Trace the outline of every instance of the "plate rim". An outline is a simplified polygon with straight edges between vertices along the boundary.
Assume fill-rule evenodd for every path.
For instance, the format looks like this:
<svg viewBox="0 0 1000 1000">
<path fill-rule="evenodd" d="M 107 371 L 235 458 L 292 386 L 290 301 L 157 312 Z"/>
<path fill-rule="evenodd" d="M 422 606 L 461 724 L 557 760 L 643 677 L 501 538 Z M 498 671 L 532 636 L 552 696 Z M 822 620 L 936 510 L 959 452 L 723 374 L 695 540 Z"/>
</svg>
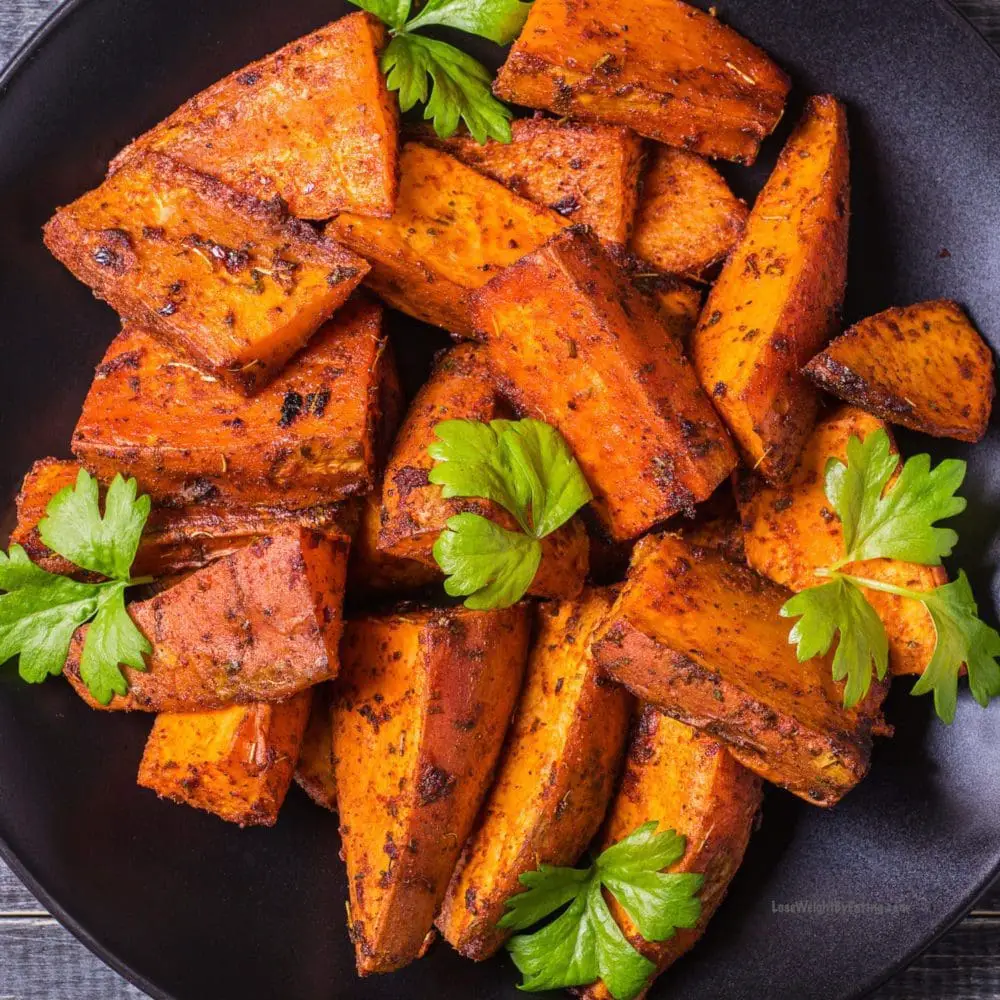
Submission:
<svg viewBox="0 0 1000 1000">
<path fill-rule="evenodd" d="M 54 918 L 94 955 L 127 981 L 156 1000 L 183 1000 L 160 988 L 105 946 L 64 908 L 28 869 L 4 838 L 0 835 L 0 858 L 38 901 L 42 903 Z M 980 882 L 937 922 L 931 935 L 869 981 L 853 1000 L 862 1000 L 909 966 L 953 928 L 966 916 L 972 904 L 991 886 L 1000 881 L 1000 853 L 986 878 Z M 4 100 L 10 86 L 31 60 L 37 56 L 51 35 L 91 0 L 63 0 L 15 50 L 5 65 L 0 66 L 0 104 Z M 910 0 L 935 7 L 964 33 L 970 45 L 974 43 L 1000 67 L 1000 52 L 971 20 L 949 0 Z"/>
</svg>

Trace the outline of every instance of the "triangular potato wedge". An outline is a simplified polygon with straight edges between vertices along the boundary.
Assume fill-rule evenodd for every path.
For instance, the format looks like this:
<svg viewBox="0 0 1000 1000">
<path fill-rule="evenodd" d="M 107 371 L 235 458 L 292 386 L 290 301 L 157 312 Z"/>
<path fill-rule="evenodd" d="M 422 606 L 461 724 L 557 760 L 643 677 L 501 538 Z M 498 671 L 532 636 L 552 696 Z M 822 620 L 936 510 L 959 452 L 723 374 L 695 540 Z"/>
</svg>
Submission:
<svg viewBox="0 0 1000 1000">
<path fill-rule="evenodd" d="M 948 300 L 934 300 L 903 308 L 892 308 L 857 323 L 833 341 L 804 368 L 807 375 L 822 389 L 887 421 L 937 437 L 948 437 L 975 443 L 986 433 L 995 391 L 993 354 L 960 306 Z"/>
<path fill-rule="evenodd" d="M 302 740 L 294 775 L 295 781 L 316 804 L 331 811 L 336 811 L 337 800 L 332 739 L 332 709 L 335 695 L 333 682 L 325 682 L 312 688 L 313 696 L 309 717 Z"/>
<path fill-rule="evenodd" d="M 611 797 L 626 736 L 631 699 L 625 690 L 606 681 L 588 652 L 591 635 L 612 605 L 612 593 L 590 590 L 577 601 L 552 603 L 540 609 L 539 622 L 520 701 L 505 744 L 495 781 L 449 885 L 436 925 L 447 941 L 463 955 L 480 961 L 498 951 L 508 934 L 496 927 L 509 897 L 523 890 L 518 877 L 541 864 L 574 865 L 597 831 Z"/>
<path fill-rule="evenodd" d="M 530 607 L 522 604 L 503 611 L 473 612 L 462 608 L 417 610 L 350 621 L 342 645 L 343 668 L 334 709 L 333 749 L 342 841 L 349 886 L 349 928 L 355 947 L 358 972 L 363 975 L 397 969 L 421 955 L 454 866 L 489 785 L 521 684 L 530 629 Z"/>
</svg>

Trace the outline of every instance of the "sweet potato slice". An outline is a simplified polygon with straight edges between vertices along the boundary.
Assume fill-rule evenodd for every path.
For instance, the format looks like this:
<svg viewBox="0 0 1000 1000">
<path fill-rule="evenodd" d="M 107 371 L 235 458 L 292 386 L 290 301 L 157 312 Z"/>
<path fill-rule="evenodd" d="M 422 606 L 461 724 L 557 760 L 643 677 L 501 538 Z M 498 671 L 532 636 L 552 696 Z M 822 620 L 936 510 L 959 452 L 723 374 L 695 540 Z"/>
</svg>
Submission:
<svg viewBox="0 0 1000 1000">
<path fill-rule="evenodd" d="M 448 887 L 436 925 L 446 940 L 464 956 L 481 961 L 499 950 L 508 933 L 496 927 L 509 897 L 522 890 L 518 876 L 542 864 L 573 865 L 598 830 L 614 788 L 626 736 L 631 699 L 625 691 L 605 680 L 589 654 L 590 636 L 611 606 L 611 594 L 591 590 L 578 601 L 553 603 L 540 609 L 540 620 L 527 670 L 524 687 L 493 786 Z"/>
<path fill-rule="evenodd" d="M 215 559 L 231 554 L 256 539 L 295 525 L 321 530 L 333 529 L 351 535 L 355 518 L 347 503 L 323 505 L 300 511 L 292 511 L 278 507 L 239 508 L 209 503 L 180 506 L 154 506 L 143 533 L 132 570 L 134 576 L 166 576 L 200 569 Z M 63 488 L 73 485 L 82 466 L 78 462 L 47 458 L 35 463 L 25 478 L 17 500 L 18 519 L 9 541 L 22 545 L 33 562 L 53 573 L 79 576 L 80 570 L 45 546 L 37 530 L 52 497 Z"/>
<path fill-rule="evenodd" d="M 886 686 L 876 683 L 867 699 L 850 710 L 843 707 L 842 684 L 833 682 L 830 656 L 799 662 L 788 640 L 790 622 L 778 615 L 790 593 L 716 552 L 688 545 L 677 535 L 644 537 L 636 546 L 626 584 L 592 646 L 595 659 L 609 675 L 673 717 L 720 740 L 737 760 L 758 774 L 814 804 L 832 806 L 864 776 L 868 767 L 873 729 L 881 725 L 880 706 Z"/>
<path fill-rule="evenodd" d="M 702 154 L 748 164 L 754 162 L 760 143 L 780 121 L 790 84 L 786 76 L 762 51 L 714 17 L 678 0 L 620 0 L 611 6 L 594 0 L 536 0 L 523 30 L 498 75 L 493 88 L 499 97 L 530 107 L 547 109 L 561 116 L 627 125 L 640 134 Z"/>
<path fill-rule="evenodd" d="M 372 265 L 367 284 L 386 302 L 407 314 L 460 335 L 473 333 L 467 294 L 486 283 L 492 274 L 536 247 L 569 223 L 561 215 L 521 197 L 446 153 L 417 143 L 406 143 L 400 157 L 400 187 L 395 214 L 386 221 L 343 212 L 326 229 L 327 235 L 351 248 Z"/>
<path fill-rule="evenodd" d="M 396 98 L 388 93 L 378 56 L 386 41 L 386 28 L 375 18 L 362 12 L 340 19 L 229 75 L 193 98 L 118 155 L 111 167 L 116 171 L 148 150 L 164 152 L 194 169 L 216 177 L 243 193 L 265 201 L 280 196 L 295 217 L 320 220 L 344 210 L 386 217 L 393 212 L 396 190 L 398 108 Z"/>
<path fill-rule="evenodd" d="M 393 361 L 381 329 L 381 307 L 359 298 L 343 309 L 271 385 L 249 399 L 216 380 L 208 379 L 140 327 L 128 325 L 110 347 L 97 371 L 72 440 L 73 453 L 99 478 L 108 482 L 117 471 L 134 476 L 154 500 L 174 503 L 217 502 L 305 508 L 365 493 L 377 484 L 384 381 L 393 378 Z"/>
<path fill-rule="evenodd" d="M 666 272 L 701 280 L 708 269 L 728 255 L 742 235 L 748 213 L 745 203 L 734 195 L 721 175 L 703 159 L 695 154 L 653 143 L 644 177 L 630 247 L 635 254 Z"/>
<path fill-rule="evenodd" d="M 94 708 L 164 712 L 196 712 L 258 701 L 277 702 L 338 674 L 338 645 L 342 628 L 342 608 L 349 540 L 346 536 L 295 529 L 261 539 L 193 574 L 152 599 L 129 605 L 131 618 L 153 646 L 145 672 L 122 667 L 130 689 L 124 697 L 116 695 L 106 707 L 94 701 L 80 675 L 80 660 L 87 632 L 86 625 L 75 633 L 65 671 L 77 693 Z"/>
<path fill-rule="evenodd" d="M 510 529 L 517 529 L 516 520 L 500 506 L 488 500 L 465 498 L 443 499 L 441 487 L 430 483 L 427 477 L 434 464 L 427 449 L 435 440 L 434 426 L 447 418 L 486 421 L 508 415 L 486 367 L 482 349 L 469 343 L 454 348 L 443 357 L 414 400 L 396 440 L 387 468 L 382 494 L 382 510 L 378 546 L 383 553 L 402 559 L 413 560 L 438 570 L 432 547 L 451 516 L 464 512 L 477 513 Z M 542 540 L 542 562 L 528 592 L 540 597 L 573 598 L 581 593 L 588 570 L 589 547 L 586 531 L 579 518 L 575 518 Z"/>
<path fill-rule="evenodd" d="M 852 435 L 861 439 L 885 426 L 880 419 L 850 406 L 841 406 L 818 420 L 787 483 L 771 487 L 758 476 L 749 477 L 740 485 L 739 496 L 747 560 L 756 571 L 795 591 L 826 582 L 813 571 L 837 563 L 844 555 L 842 528 L 824 493 L 825 466 L 831 457 L 847 460 L 847 443 Z M 865 589 L 865 595 L 882 620 L 889 642 L 889 667 L 894 674 L 921 673 L 929 661 L 938 640 L 929 612 L 918 602 L 887 593 Z M 910 589 L 927 591 L 948 581 L 944 567 L 932 567 L 880 558 L 846 565 L 843 571 Z"/>
<path fill-rule="evenodd" d="M 721 744 L 649 706 L 643 706 L 636 720 L 619 791 L 598 842 L 598 851 L 613 845 L 650 820 L 657 820 L 659 832 L 673 829 L 687 840 L 685 855 L 667 871 L 702 873 L 704 880 L 700 894 L 702 909 L 697 927 L 679 930 L 664 942 L 646 942 L 622 907 L 610 895 L 608 901 L 612 914 L 633 946 L 656 966 L 657 976 L 695 945 L 723 899 L 745 853 L 762 797 L 760 780 L 731 756 Z M 612 994 L 601 980 L 579 992 L 585 1000 L 612 1000 Z"/>
<path fill-rule="evenodd" d="M 774 482 L 788 477 L 816 417 L 818 394 L 800 370 L 825 343 L 837 325 L 846 279 L 849 184 L 849 159 L 846 117 L 842 106 L 831 96 L 811 98 L 775 169 L 754 204 L 742 241 L 728 260 L 710 294 L 692 341 L 692 357 L 700 378 L 740 446 L 748 463 Z"/>
<path fill-rule="evenodd" d="M 337 807 L 337 792 L 334 765 L 332 737 L 332 711 L 335 692 L 333 682 L 326 682 L 311 689 L 312 701 L 294 774 L 295 781 L 316 804 L 331 811 L 335 811 Z"/>
<path fill-rule="evenodd" d="M 505 144 L 490 140 L 483 146 L 467 135 L 440 140 L 431 133 L 420 141 L 443 150 L 525 198 L 553 209 L 573 223 L 589 225 L 603 241 L 627 244 L 635 213 L 643 151 L 641 138 L 627 128 L 539 117 L 512 122 L 512 143 Z"/>
<path fill-rule="evenodd" d="M 396 970 L 421 955 L 456 861 L 490 782 L 522 680 L 530 627 L 530 609 L 522 604 L 502 611 L 471 612 L 464 609 L 409 611 L 352 621 L 347 625 L 342 648 L 343 666 L 333 720 L 333 748 L 343 850 L 349 881 L 349 925 L 360 975 Z"/>
<path fill-rule="evenodd" d="M 717 416 L 675 339 L 666 335 L 657 311 L 635 290 L 592 235 L 575 228 L 563 233 L 497 276 L 475 296 L 478 330 L 485 343 L 486 356 L 502 390 L 518 409 L 556 426 L 570 445 L 595 495 L 595 506 L 615 540 L 628 540 L 710 495 L 736 464 L 737 456 Z"/>
<path fill-rule="evenodd" d="M 903 308 L 892 308 L 857 323 L 813 358 L 805 368 L 806 374 L 823 389 L 892 423 L 937 437 L 949 437 L 975 443 L 985 436 L 994 396 L 994 364 L 991 351 L 960 306 L 952 301 L 934 300 Z"/>
<path fill-rule="evenodd" d="M 127 319 L 142 324 L 175 349 L 181 349 L 202 368 L 247 394 L 267 383 L 346 300 L 368 269 L 364 261 L 302 223 L 284 218 L 278 205 L 239 195 L 215 179 L 185 167 L 162 154 L 151 153 L 128 163 L 100 186 L 57 212 L 45 227 L 45 244 L 70 271 Z"/>
<path fill-rule="evenodd" d="M 215 814 L 223 820 L 245 826 L 273 826 L 290 785 L 309 713 L 312 691 L 306 690 L 281 703 L 238 705 L 207 712 L 158 714 L 147 742 L 139 770 L 138 785 L 155 791 L 159 796 Z"/>
</svg>

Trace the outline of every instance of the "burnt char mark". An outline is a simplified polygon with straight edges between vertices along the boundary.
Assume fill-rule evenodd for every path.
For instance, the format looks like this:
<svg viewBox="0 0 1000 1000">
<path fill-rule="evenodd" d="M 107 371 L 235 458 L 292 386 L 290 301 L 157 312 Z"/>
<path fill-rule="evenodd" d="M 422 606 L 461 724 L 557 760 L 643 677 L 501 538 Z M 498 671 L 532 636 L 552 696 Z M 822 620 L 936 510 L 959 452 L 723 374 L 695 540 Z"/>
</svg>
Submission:
<svg viewBox="0 0 1000 1000">
<path fill-rule="evenodd" d="M 397 488 L 401 500 L 405 499 L 412 491 L 429 485 L 429 479 L 427 470 L 412 466 L 403 466 L 393 474 L 393 481 Z"/>
<path fill-rule="evenodd" d="M 142 351 L 134 350 L 120 354 L 98 366 L 95 373 L 96 378 L 106 378 L 118 372 L 126 369 L 137 370 L 141 367 Z"/>
<path fill-rule="evenodd" d="M 417 794 L 419 805 L 424 806 L 432 804 L 449 795 L 455 783 L 455 776 L 432 764 L 426 762 L 421 769 L 417 784 Z"/>
<path fill-rule="evenodd" d="M 304 400 L 301 394 L 292 390 L 290 390 L 285 393 L 282 404 L 280 417 L 277 425 L 282 428 L 289 428 L 301 414 L 304 406 Z"/>
</svg>

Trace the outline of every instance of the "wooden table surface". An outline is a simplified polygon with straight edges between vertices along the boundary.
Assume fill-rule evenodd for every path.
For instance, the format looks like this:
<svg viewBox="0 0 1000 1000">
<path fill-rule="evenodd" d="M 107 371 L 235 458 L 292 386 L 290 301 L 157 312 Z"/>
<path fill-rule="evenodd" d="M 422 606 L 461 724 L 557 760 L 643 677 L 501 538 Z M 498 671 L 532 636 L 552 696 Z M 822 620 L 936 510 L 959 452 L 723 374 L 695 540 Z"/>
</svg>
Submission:
<svg viewBox="0 0 1000 1000">
<path fill-rule="evenodd" d="M 62 928 L 0 861 L 0 1000 L 142 1000 L 146 995 L 123 980 Z M 962 923 L 932 947 L 911 966 L 872 996 L 876 1000 L 1000 1000 L 1000 884 L 987 891 Z M 61 0 L 0 0 L 0 67 L 40 23 L 59 6 Z M 956 0 L 956 4 L 999 49 L 1000 45 L 1000 0 Z"/>
</svg>

